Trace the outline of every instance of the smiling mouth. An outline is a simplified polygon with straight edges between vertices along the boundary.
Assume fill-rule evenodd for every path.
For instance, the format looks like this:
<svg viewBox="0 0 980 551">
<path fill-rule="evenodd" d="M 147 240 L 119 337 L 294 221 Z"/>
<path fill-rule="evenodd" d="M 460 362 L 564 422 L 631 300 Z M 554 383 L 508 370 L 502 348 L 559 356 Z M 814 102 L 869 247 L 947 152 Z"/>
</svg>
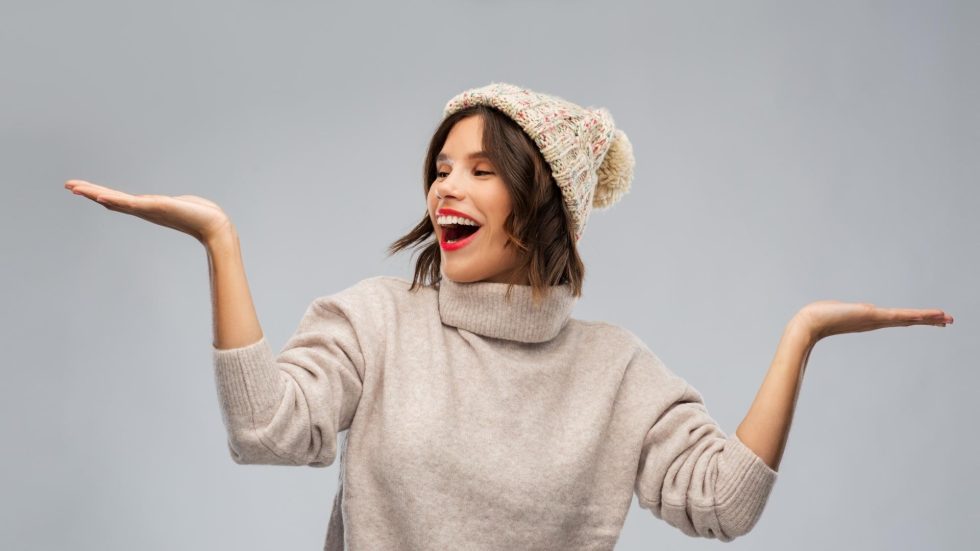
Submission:
<svg viewBox="0 0 980 551">
<path fill-rule="evenodd" d="M 462 240 L 477 232 L 481 226 L 463 225 L 450 224 L 452 225 L 443 226 L 443 240 L 447 243 L 451 243 Z"/>
</svg>

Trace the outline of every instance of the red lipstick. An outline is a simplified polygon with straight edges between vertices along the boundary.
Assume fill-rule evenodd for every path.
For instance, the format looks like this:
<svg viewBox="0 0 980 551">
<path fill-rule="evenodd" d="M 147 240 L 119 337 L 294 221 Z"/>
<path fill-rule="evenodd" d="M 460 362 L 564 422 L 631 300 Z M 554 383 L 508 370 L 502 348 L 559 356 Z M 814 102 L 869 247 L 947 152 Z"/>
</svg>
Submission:
<svg viewBox="0 0 980 551">
<path fill-rule="evenodd" d="M 462 239 L 450 243 L 446 241 L 446 231 L 443 229 L 440 233 L 440 245 L 442 250 L 448 252 L 455 251 L 464 247 L 473 241 L 483 226 L 478 226 L 476 231 Z M 449 208 L 441 208 L 437 210 L 437 216 L 455 216 L 472 220 L 478 224 L 480 223 L 470 216 L 460 211 Z"/>
<path fill-rule="evenodd" d="M 472 242 L 476 235 L 479 233 L 480 229 L 462 239 L 451 243 L 445 241 L 445 232 L 441 232 L 440 239 L 440 245 L 443 251 L 449 252 L 457 250 Z"/>
<path fill-rule="evenodd" d="M 439 233 L 439 245 L 443 251 L 450 252 L 459 250 L 473 242 L 482 227 L 478 225 L 476 231 L 457 241 L 450 243 L 446 241 L 446 231 L 444 227 Z M 468 220 L 472 220 L 479 224 L 473 217 L 463 212 L 457 210 L 444 208 L 436 211 L 436 216 L 457 216 Z"/>
</svg>

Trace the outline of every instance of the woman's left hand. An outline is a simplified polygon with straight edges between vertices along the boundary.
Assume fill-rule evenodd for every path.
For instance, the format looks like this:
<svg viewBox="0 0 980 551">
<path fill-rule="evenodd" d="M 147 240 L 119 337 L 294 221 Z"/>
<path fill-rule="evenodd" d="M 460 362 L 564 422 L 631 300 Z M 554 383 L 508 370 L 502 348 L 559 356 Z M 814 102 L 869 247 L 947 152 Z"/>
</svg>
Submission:
<svg viewBox="0 0 980 551">
<path fill-rule="evenodd" d="M 813 342 L 828 336 L 837 334 L 868 331 L 888 327 L 916 325 L 930 325 L 943 326 L 953 323 L 953 317 L 940 309 L 883 308 L 869 303 L 851 303 L 834 300 L 822 300 L 808 304 L 797 313 L 797 321 L 803 323 L 813 336 Z"/>
</svg>

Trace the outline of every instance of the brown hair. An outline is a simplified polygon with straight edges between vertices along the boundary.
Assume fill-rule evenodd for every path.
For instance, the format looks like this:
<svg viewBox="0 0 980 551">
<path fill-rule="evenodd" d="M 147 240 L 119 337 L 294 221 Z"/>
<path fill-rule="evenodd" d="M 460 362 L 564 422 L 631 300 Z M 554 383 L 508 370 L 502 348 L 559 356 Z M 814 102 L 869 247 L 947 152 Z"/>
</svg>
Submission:
<svg viewBox="0 0 980 551">
<path fill-rule="evenodd" d="M 577 250 L 574 234 L 569 223 L 570 217 L 550 168 L 533 141 L 514 120 L 495 108 L 484 105 L 474 105 L 455 112 L 441 122 L 431 138 L 425 160 L 423 179 L 423 191 L 426 198 L 436 177 L 436 158 L 455 123 L 469 116 L 481 116 L 484 122 L 482 139 L 483 147 L 508 188 L 513 210 L 503 224 L 508 240 L 505 246 L 515 246 L 523 254 L 513 274 L 527 274 L 532 288 L 532 299 L 536 304 L 552 285 L 570 284 L 573 296 L 581 297 L 585 268 Z M 426 245 L 426 241 L 436 233 L 427 209 L 421 221 L 410 231 L 389 246 L 388 257 L 408 247 L 425 245 L 416 262 L 411 290 L 420 284 L 437 286 L 442 276 L 440 270 L 440 245 L 434 238 Z M 507 295 L 517 280 L 515 276 L 507 289 Z"/>
</svg>

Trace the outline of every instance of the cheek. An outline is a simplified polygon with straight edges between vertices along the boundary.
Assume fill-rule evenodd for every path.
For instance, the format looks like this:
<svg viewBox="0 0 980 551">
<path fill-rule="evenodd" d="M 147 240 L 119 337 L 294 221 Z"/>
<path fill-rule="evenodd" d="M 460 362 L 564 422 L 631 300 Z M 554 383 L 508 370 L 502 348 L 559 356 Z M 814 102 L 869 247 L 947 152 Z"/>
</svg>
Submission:
<svg viewBox="0 0 980 551">
<path fill-rule="evenodd" d="M 493 213 L 495 220 L 495 225 L 502 233 L 504 223 L 511 212 L 510 198 L 506 193 L 495 198 Z"/>
</svg>

